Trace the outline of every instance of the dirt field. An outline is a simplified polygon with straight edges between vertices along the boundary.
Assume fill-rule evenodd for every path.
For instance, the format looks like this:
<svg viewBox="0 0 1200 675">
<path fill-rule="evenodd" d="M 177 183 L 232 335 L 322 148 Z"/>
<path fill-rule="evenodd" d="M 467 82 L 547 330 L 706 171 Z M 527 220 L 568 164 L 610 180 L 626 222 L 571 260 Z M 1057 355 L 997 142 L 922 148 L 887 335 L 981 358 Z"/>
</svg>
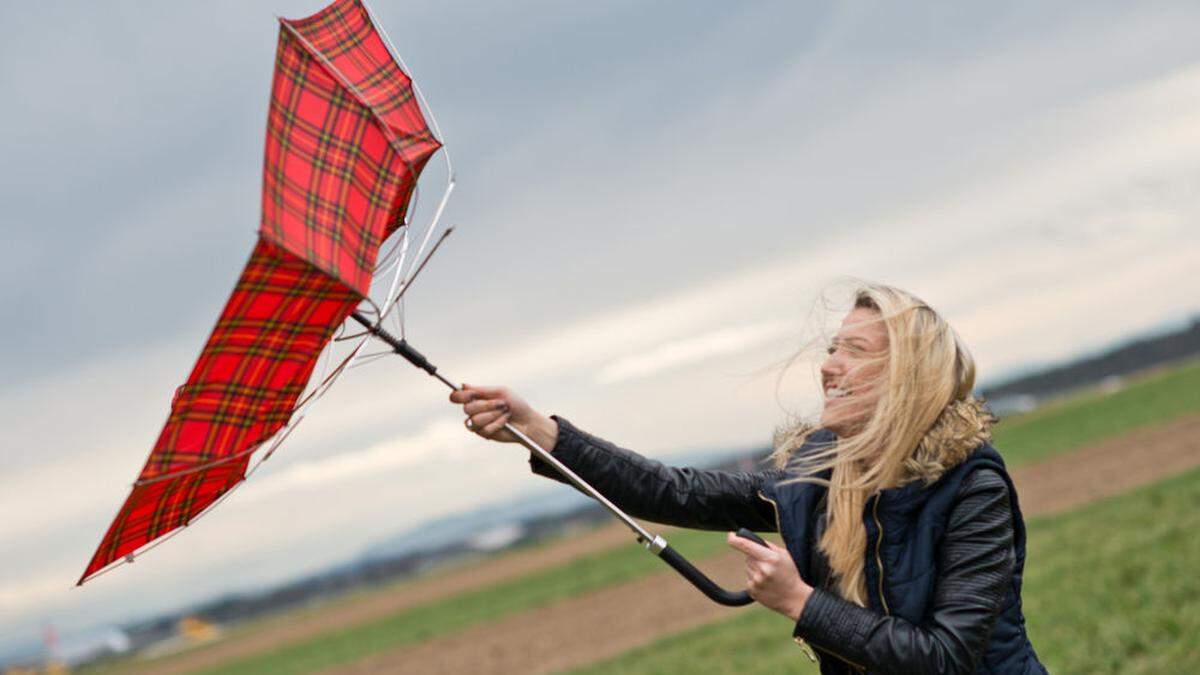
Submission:
<svg viewBox="0 0 1200 675">
<path fill-rule="evenodd" d="M 384 617 L 409 607 L 478 588 L 486 587 L 559 565 L 572 559 L 635 541 L 627 528 L 614 523 L 531 550 L 514 552 L 488 559 L 485 563 L 471 563 L 426 579 L 414 580 L 384 589 L 333 601 L 313 610 L 290 613 L 283 617 L 267 620 L 243 632 L 185 654 L 175 655 L 162 661 L 150 661 L 131 668 L 129 672 L 176 674 L 212 667 L 289 643 L 303 641 L 336 627 L 343 627 Z"/>
<path fill-rule="evenodd" d="M 607 658 L 667 635 L 730 616 L 730 612 L 755 609 L 730 610 L 707 600 L 674 573 L 669 571 L 493 622 L 407 648 L 382 653 L 331 673 L 422 673 L 427 675 L 459 673 L 547 673 Z M 1158 428 L 1105 442 L 1069 454 L 1017 469 L 1012 472 L 1026 517 L 1056 513 L 1200 465 L 1200 416 L 1191 416 Z M 703 569 L 726 587 L 742 587 L 742 556 L 730 554 L 704 560 Z"/>
</svg>

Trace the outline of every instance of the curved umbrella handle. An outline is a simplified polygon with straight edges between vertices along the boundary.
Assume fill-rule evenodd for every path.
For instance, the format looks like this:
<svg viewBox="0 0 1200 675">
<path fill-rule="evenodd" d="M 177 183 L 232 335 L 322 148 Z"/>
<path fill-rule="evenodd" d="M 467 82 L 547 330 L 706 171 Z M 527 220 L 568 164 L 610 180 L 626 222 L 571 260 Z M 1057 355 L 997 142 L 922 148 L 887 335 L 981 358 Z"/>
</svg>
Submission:
<svg viewBox="0 0 1200 675">
<path fill-rule="evenodd" d="M 732 592 L 721 587 L 687 560 L 659 537 L 655 538 L 662 543 L 662 549 L 656 552 L 660 557 L 710 599 L 722 605 L 734 607 L 747 605 L 754 602 L 748 591 Z M 741 528 L 737 533 L 738 536 L 765 546 L 765 542 L 752 532 L 745 528 Z"/>
</svg>

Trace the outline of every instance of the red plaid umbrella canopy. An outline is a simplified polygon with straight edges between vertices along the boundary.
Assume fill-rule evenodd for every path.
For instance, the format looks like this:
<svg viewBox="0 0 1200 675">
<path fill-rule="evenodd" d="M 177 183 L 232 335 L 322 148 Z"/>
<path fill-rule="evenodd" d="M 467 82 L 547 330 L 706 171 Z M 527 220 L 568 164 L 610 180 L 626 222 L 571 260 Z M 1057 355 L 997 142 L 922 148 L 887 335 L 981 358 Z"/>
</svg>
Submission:
<svg viewBox="0 0 1200 675">
<path fill-rule="evenodd" d="M 268 117 L 260 238 L 188 380 L 177 391 L 166 423 L 132 490 L 81 577 L 80 584 L 194 519 L 244 478 L 252 454 L 289 422 L 321 353 L 339 325 L 368 294 L 381 242 L 401 226 L 420 171 L 441 145 L 425 123 L 409 78 L 396 63 L 360 0 L 337 0 L 316 14 L 301 20 L 282 20 Z"/>
</svg>

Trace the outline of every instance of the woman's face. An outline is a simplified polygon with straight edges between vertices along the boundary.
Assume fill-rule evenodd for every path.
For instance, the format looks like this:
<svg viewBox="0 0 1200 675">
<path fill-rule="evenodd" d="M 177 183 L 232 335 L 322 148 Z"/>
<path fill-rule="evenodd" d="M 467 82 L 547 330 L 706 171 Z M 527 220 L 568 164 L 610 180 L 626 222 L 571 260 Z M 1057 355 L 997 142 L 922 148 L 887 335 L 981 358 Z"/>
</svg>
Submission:
<svg viewBox="0 0 1200 675">
<path fill-rule="evenodd" d="M 821 367 L 822 385 L 825 398 L 819 425 L 843 438 L 854 435 L 865 425 L 875 407 L 885 370 L 888 345 L 887 331 L 878 311 L 870 308 L 855 308 L 846 317 L 828 349 L 829 353 Z"/>
</svg>

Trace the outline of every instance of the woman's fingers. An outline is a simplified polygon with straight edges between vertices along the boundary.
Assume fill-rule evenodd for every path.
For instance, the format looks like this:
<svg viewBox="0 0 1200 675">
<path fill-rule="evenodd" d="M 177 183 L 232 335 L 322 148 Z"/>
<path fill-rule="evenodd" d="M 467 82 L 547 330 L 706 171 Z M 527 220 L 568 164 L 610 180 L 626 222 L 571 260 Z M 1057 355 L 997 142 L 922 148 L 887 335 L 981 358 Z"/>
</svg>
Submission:
<svg viewBox="0 0 1200 675">
<path fill-rule="evenodd" d="M 768 561 L 773 561 L 777 558 L 779 554 L 770 548 L 762 546 L 751 541 L 738 536 L 732 532 L 727 532 L 727 543 L 733 548 L 738 550 L 749 557 L 757 560 Z"/>
<path fill-rule="evenodd" d="M 464 422 L 470 430 L 484 438 L 504 442 L 517 442 L 517 436 L 503 429 L 505 424 L 509 424 L 527 434 L 532 432 L 537 434 L 539 443 L 552 447 L 557 438 L 557 427 L 551 419 L 537 413 L 522 399 L 506 387 L 491 387 L 463 384 L 460 389 L 449 394 L 449 400 L 462 406 L 466 418 Z"/>
<path fill-rule="evenodd" d="M 461 389 L 450 394 L 450 401 L 462 404 L 463 411 L 468 418 L 467 424 L 468 428 L 475 432 L 486 436 L 484 429 L 501 415 L 510 413 L 510 407 L 506 399 L 498 396 L 494 397 L 485 395 L 485 391 L 496 392 L 501 388 L 484 388 L 465 386 Z"/>
<path fill-rule="evenodd" d="M 507 411 L 509 407 L 507 401 L 503 399 L 498 398 L 494 399 L 480 400 L 475 400 L 465 403 L 463 406 L 464 413 L 470 416 L 480 413 L 489 411 L 500 410 Z"/>
<path fill-rule="evenodd" d="M 500 386 L 484 386 L 463 384 L 460 391 L 474 394 L 474 398 L 488 398 L 505 397 L 508 393 L 508 388 Z"/>
<path fill-rule="evenodd" d="M 500 387 L 476 387 L 464 384 L 462 389 L 451 392 L 449 397 L 451 402 L 461 404 L 465 414 L 470 415 L 489 410 L 510 408 L 507 391 Z"/>
<path fill-rule="evenodd" d="M 509 418 L 509 413 L 505 412 L 500 414 L 497 418 L 483 426 L 478 433 L 487 438 L 491 438 L 503 429 Z"/>
<path fill-rule="evenodd" d="M 504 387 L 484 387 L 476 385 L 463 384 L 460 388 L 450 392 L 449 397 L 450 401 L 456 403 L 465 403 L 482 398 L 503 398 L 506 394 L 508 390 Z"/>
<path fill-rule="evenodd" d="M 470 422 L 469 428 L 479 433 L 489 424 L 501 416 L 509 413 L 505 410 L 490 410 L 470 415 L 468 418 Z"/>
</svg>

